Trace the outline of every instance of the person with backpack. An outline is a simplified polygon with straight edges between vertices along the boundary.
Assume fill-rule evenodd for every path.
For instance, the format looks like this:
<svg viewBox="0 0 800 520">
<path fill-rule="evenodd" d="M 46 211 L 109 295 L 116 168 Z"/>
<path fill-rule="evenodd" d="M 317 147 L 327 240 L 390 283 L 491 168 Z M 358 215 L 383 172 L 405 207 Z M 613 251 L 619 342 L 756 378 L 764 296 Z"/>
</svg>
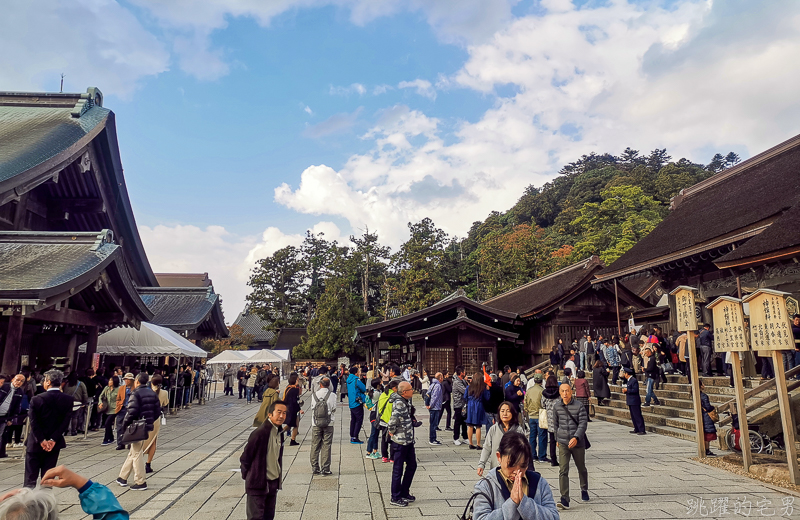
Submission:
<svg viewBox="0 0 800 520">
<path fill-rule="evenodd" d="M 483 478 L 476 483 L 473 496 L 467 506 L 467 510 L 472 505 L 472 519 L 477 520 L 489 520 L 511 518 L 518 518 L 522 520 L 555 520 L 560 517 L 548 482 L 538 473 L 528 469 L 532 459 L 531 449 L 525 435 L 511 430 L 503 436 L 494 455 L 498 463 L 496 468 L 486 471 Z"/>
<path fill-rule="evenodd" d="M 332 391 L 330 378 L 326 376 L 319 381 L 319 389 L 312 396 L 311 400 L 312 412 L 312 444 L 310 454 L 310 461 L 313 474 L 332 475 L 331 466 L 331 451 L 334 429 L 334 413 L 337 405 L 336 396 Z"/>
<path fill-rule="evenodd" d="M 380 428 L 380 419 L 378 416 L 378 402 L 383 389 L 380 377 L 371 379 L 371 388 L 368 395 L 369 399 L 373 404 L 371 408 L 369 408 L 370 412 L 369 418 L 371 429 L 367 444 L 367 452 L 365 458 L 370 459 L 380 459 L 381 457 L 378 451 L 378 440 Z"/>
<path fill-rule="evenodd" d="M 377 407 L 377 413 L 379 429 L 382 433 L 381 442 L 381 455 L 382 463 L 394 462 L 390 459 L 389 446 L 388 423 L 391 417 L 392 409 L 392 403 L 390 399 L 391 395 L 396 392 L 399 382 L 391 379 L 386 384 L 382 393 L 378 398 Z"/>
</svg>

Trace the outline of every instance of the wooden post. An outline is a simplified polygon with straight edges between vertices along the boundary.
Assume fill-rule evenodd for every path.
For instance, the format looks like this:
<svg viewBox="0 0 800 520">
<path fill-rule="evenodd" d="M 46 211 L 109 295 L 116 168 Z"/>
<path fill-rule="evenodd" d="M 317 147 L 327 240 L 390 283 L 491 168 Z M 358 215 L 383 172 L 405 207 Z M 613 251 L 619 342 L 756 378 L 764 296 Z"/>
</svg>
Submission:
<svg viewBox="0 0 800 520">
<path fill-rule="evenodd" d="M 88 333 L 85 357 L 81 359 L 81 369 L 85 369 L 91 367 L 93 362 L 94 356 L 97 350 L 99 327 L 93 326 L 88 328 Z"/>
<path fill-rule="evenodd" d="M 694 331 L 687 331 L 687 344 L 691 378 L 693 406 L 695 414 L 696 436 L 698 455 L 701 459 L 706 456 L 704 434 L 702 411 L 699 383 L 700 383 L 697 356 L 695 348 Z"/>
<path fill-rule="evenodd" d="M 752 463 L 752 454 L 749 439 L 749 430 L 747 418 L 746 404 L 746 400 L 744 396 L 744 390 L 742 376 L 742 352 L 731 352 L 732 367 L 734 379 L 735 393 L 737 412 L 739 420 L 740 438 L 740 444 L 742 451 L 743 461 L 743 465 L 745 472 L 749 472 L 749 468 Z M 730 445 L 729 448 L 734 448 Z"/>
<path fill-rule="evenodd" d="M 618 335 L 622 337 L 621 330 L 621 326 L 619 306 L 618 295 L 618 290 L 617 281 L 618 280 L 614 279 L 614 285 L 615 301 L 616 313 L 618 329 Z"/>
<path fill-rule="evenodd" d="M 7 331 L 2 363 L 2 374 L 16 374 L 19 368 L 21 345 L 24 318 L 22 316 L 20 311 L 15 311 L 9 318 L 9 322 Z"/>
<path fill-rule="evenodd" d="M 776 386 L 776 395 L 779 405 L 788 464 L 789 470 L 790 482 L 795 485 L 800 481 L 800 470 L 797 459 L 797 451 L 795 443 L 795 424 L 793 420 L 791 404 L 788 393 L 783 360 L 782 352 L 775 349 L 772 353 L 772 357 Z"/>
</svg>

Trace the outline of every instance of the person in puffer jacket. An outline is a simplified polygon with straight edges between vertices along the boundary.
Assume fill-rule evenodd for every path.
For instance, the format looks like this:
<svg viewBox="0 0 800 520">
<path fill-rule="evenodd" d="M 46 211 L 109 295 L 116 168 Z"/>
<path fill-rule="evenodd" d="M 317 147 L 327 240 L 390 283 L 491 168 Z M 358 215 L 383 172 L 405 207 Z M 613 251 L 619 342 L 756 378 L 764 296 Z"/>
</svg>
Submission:
<svg viewBox="0 0 800 520">
<path fill-rule="evenodd" d="M 549 484 L 539 473 L 528 469 L 532 457 L 530 445 L 523 434 L 516 432 L 508 432 L 503 437 L 497 450 L 493 455 L 498 461 L 498 467 L 487 471 L 482 479 L 473 487 L 476 494 L 473 506 L 473 520 L 552 520 L 559 519 L 559 514 Z"/>
<path fill-rule="evenodd" d="M 404 507 L 415 500 L 414 496 L 410 494 L 410 488 L 417 466 L 414 442 L 414 429 L 411 414 L 411 407 L 410 400 L 413 394 L 413 389 L 410 383 L 404 381 L 398 385 L 398 391 L 390 396 L 389 400 L 392 405 L 392 410 L 387 429 L 392 441 L 392 453 L 391 457 L 394 461 L 391 488 L 391 504 L 397 506 Z"/>
</svg>

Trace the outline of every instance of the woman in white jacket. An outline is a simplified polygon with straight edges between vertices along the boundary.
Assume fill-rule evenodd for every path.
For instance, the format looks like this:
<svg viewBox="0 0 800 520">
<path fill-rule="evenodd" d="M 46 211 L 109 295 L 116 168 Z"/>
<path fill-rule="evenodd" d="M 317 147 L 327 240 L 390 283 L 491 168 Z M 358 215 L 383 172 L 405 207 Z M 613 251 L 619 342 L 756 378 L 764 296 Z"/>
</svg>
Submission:
<svg viewBox="0 0 800 520">
<path fill-rule="evenodd" d="M 484 469 L 492 469 L 498 466 L 499 462 L 495 454 L 505 434 L 512 432 L 517 432 L 524 435 L 524 431 L 520 426 L 518 420 L 518 414 L 513 404 L 508 401 L 503 401 L 498 408 L 498 422 L 490 427 L 484 442 L 477 470 L 478 476 L 484 476 Z"/>
</svg>

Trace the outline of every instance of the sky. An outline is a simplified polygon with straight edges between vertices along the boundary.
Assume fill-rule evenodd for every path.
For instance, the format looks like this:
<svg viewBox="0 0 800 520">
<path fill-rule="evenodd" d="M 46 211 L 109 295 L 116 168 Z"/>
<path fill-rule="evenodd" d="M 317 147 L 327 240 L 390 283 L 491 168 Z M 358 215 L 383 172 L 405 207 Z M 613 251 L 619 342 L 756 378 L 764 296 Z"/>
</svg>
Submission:
<svg viewBox="0 0 800 520">
<path fill-rule="evenodd" d="M 528 185 L 540 186 L 555 177 L 561 166 L 589 153 L 667 148 L 670 154 L 706 164 L 716 152 L 734 151 L 745 159 L 797 134 L 800 129 L 800 66 L 800 2 L 793 0 L 669 0 L 665 1 L 575 0 L 30 0 L 5 4 L 0 26 L 0 90 L 58 91 L 62 72 L 65 91 L 80 92 L 93 85 L 105 93 L 104 106 L 114 111 L 127 186 L 145 249 L 155 272 L 208 272 L 222 298 L 226 319 L 231 323 L 244 306 L 249 272 L 256 261 L 287 245 L 299 245 L 308 229 L 344 243 L 368 227 L 395 249 L 407 238 L 407 224 L 429 217 L 450 235 L 463 237 L 473 222 L 513 206 Z"/>
</svg>

